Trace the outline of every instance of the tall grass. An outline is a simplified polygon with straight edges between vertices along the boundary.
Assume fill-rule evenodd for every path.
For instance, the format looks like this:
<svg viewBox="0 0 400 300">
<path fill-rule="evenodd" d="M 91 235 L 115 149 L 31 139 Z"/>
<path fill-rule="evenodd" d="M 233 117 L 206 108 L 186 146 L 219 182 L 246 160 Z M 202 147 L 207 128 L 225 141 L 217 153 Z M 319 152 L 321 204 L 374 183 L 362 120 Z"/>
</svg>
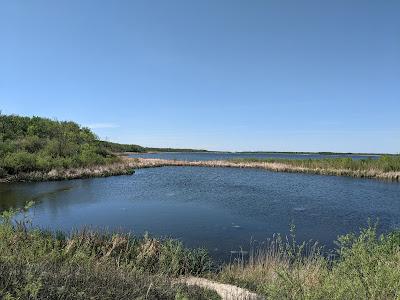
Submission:
<svg viewBox="0 0 400 300">
<path fill-rule="evenodd" d="M 327 256 L 317 244 L 296 242 L 293 227 L 290 237 L 274 236 L 261 247 L 253 249 L 248 260 L 243 259 L 215 268 L 205 249 L 188 250 L 181 243 L 174 240 L 158 240 L 146 235 L 140 238 L 125 234 L 107 234 L 86 230 L 79 231 L 68 236 L 63 233 L 53 233 L 31 228 L 29 219 L 24 214 L 15 221 L 15 211 L 9 211 L 2 214 L 0 225 L 0 299 L 186 299 L 219 299 L 215 293 L 191 286 L 186 286 L 179 276 L 196 276 L 207 277 L 220 282 L 233 284 L 250 290 L 269 299 L 400 299 L 400 230 L 378 236 L 375 225 L 340 237 L 337 242 L 337 252 Z"/>
<path fill-rule="evenodd" d="M 224 160 L 194 161 L 186 161 L 155 159 L 145 159 L 141 158 L 130 164 L 136 168 L 158 167 L 167 166 L 219 167 L 242 168 L 256 168 L 279 172 L 304 173 L 325 175 L 344 176 L 348 176 L 362 178 L 373 178 L 391 181 L 400 181 L 400 156 L 384 156 L 377 160 L 370 159 L 364 160 L 354 160 L 350 158 L 322 159 L 293 160 L 285 159 L 242 159 Z"/>
<path fill-rule="evenodd" d="M 253 252 L 248 262 L 241 261 L 225 266 L 216 278 L 221 281 L 238 285 L 255 291 L 269 299 L 399 299 L 400 295 L 400 231 L 378 236 L 375 227 L 371 226 L 367 229 L 363 229 L 357 234 L 349 234 L 339 237 L 337 254 L 333 257 L 322 255 L 321 249 L 315 244 L 297 244 L 294 240 L 282 239 L 279 235 L 270 240 L 266 247 Z"/>
<path fill-rule="evenodd" d="M 367 171 L 372 170 L 384 172 L 396 172 L 400 171 L 400 155 L 385 155 L 387 156 L 382 156 L 377 159 L 371 159 L 373 158 L 356 160 L 351 158 L 334 158 L 312 159 L 259 159 L 253 158 L 237 159 L 231 160 L 238 163 L 245 162 L 249 163 L 254 162 L 281 163 L 297 167 L 312 169 L 343 169 L 355 171 Z"/>
<path fill-rule="evenodd" d="M 80 231 L 68 236 L 62 233 L 51 233 L 29 227 L 29 220 L 24 218 L 15 224 L 12 220 L 15 212 L 7 212 L 2 215 L 0 227 L 0 299 L 219 299 L 215 293 L 197 288 L 189 288 L 182 284 L 174 283 L 173 278 L 182 275 L 203 275 L 211 270 L 211 260 L 204 249 L 187 250 L 180 242 L 173 240 L 157 240 L 146 235 L 141 238 L 134 237 L 128 234 L 105 234 L 87 230 Z"/>
</svg>

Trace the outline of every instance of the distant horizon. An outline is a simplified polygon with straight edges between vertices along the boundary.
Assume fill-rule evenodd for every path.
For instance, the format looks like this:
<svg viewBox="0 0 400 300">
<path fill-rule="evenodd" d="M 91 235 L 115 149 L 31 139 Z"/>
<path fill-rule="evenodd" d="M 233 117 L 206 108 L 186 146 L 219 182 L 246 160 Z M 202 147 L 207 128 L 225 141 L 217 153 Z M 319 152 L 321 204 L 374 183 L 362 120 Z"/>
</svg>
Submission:
<svg viewBox="0 0 400 300">
<path fill-rule="evenodd" d="M 182 146 L 175 146 L 153 145 L 151 146 L 134 142 L 124 142 L 112 140 L 108 138 L 103 138 L 98 136 L 99 139 L 105 141 L 116 143 L 125 144 L 132 144 L 140 146 L 146 148 L 156 148 L 187 149 L 202 151 L 213 152 L 246 153 L 246 152 L 251 153 L 296 153 L 305 154 L 310 153 L 310 154 L 314 153 L 316 154 L 321 153 L 344 154 L 352 154 L 375 155 L 373 154 L 382 155 L 387 154 L 391 155 L 395 155 L 400 154 L 400 152 L 363 152 L 341 151 L 331 151 L 327 150 L 319 151 L 309 151 L 295 150 L 291 151 L 285 150 L 229 150 L 213 149 L 209 149 L 205 147 L 195 147 L 197 148 Z M 74 120 L 70 119 L 59 119 L 55 117 L 51 117 L 40 115 L 21 115 L 19 116 L 30 117 L 40 117 L 58 121 L 71 121 L 77 123 L 82 127 L 86 127 L 90 129 L 96 134 L 96 128 L 91 128 L 91 126 L 79 123 Z M 19 115 L 14 113 L 5 112 L 0 109 L 0 114 L 13 115 Z"/>
<path fill-rule="evenodd" d="M 397 119 L 400 109 L 400 1 L 342 0 L 323 2 L 317 0 L 261 1 L 244 2 L 239 0 L 203 1 L 133 1 L 123 0 L 119 2 L 62 0 L 56 2 L 48 0 L 30 2 L 17 0 L 1 2 L 0 8 L 0 108 L 5 114 L 34 115 L 73 121 L 91 128 L 100 138 L 122 143 L 144 145 L 151 147 L 206 149 L 213 151 L 250 151 L 256 149 L 290 152 L 400 153 L 400 124 Z"/>
</svg>

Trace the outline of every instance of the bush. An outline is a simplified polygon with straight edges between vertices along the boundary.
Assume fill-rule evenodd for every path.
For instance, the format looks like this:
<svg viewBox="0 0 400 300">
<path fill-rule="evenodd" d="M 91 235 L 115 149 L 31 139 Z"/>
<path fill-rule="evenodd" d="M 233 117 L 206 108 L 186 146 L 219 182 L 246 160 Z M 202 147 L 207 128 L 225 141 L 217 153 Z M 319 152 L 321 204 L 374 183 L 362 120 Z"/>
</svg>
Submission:
<svg viewBox="0 0 400 300">
<path fill-rule="evenodd" d="M 48 171 L 52 169 L 63 169 L 107 164 L 119 160 L 116 156 L 111 153 L 109 149 L 114 147 L 118 148 L 119 144 L 110 143 L 110 144 L 100 142 L 94 134 L 87 128 L 83 128 L 73 122 L 60 122 L 38 117 L 22 117 L 11 115 L 9 116 L 0 114 L 0 166 L 6 174 L 2 176 L 15 175 L 21 172 L 42 171 Z M 124 144 L 119 147 L 125 148 Z M 136 145 L 129 145 L 133 147 Z"/>
<path fill-rule="evenodd" d="M 4 159 L 3 164 L 3 168 L 9 173 L 13 174 L 21 172 L 25 172 L 34 171 L 36 168 L 36 156 L 33 154 L 27 152 L 21 151 L 20 152 L 10 153 L 7 154 Z"/>
<path fill-rule="evenodd" d="M 270 242 L 267 248 L 254 252 L 248 263 L 243 261 L 225 266 L 217 278 L 223 281 L 236 284 L 253 290 L 263 295 L 268 299 L 399 299 L 400 293 L 400 230 L 385 235 L 377 236 L 375 227 L 371 226 L 357 233 L 348 234 L 338 238 L 338 244 L 337 255 L 324 254 L 306 247 L 292 243 L 283 243 L 279 236 Z"/>
</svg>

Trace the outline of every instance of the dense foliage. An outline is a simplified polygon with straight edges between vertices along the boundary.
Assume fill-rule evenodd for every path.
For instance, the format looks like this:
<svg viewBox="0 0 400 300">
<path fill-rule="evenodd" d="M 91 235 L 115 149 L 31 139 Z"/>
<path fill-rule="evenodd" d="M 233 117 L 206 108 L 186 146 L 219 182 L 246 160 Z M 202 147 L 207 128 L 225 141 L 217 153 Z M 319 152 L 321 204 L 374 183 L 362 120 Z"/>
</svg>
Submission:
<svg viewBox="0 0 400 300">
<path fill-rule="evenodd" d="M 67 168 L 103 164 L 115 161 L 117 158 L 106 148 L 101 145 L 94 133 L 87 128 L 81 127 L 76 123 L 67 121 L 57 121 L 39 117 L 24 117 L 13 115 L 0 115 L 0 177 L 9 174 L 13 175 L 21 172 L 42 171 L 48 171 L 55 168 Z"/>
<path fill-rule="evenodd" d="M 151 152 L 208 152 L 207 150 L 199 149 L 200 150 L 195 149 L 185 148 L 152 148 L 148 147 L 147 146 L 146 151 Z"/>
<path fill-rule="evenodd" d="M 146 148 L 143 147 L 138 145 L 132 144 L 123 144 L 115 143 L 107 141 L 100 141 L 100 145 L 105 149 L 110 150 L 108 151 L 118 153 L 129 152 L 133 152 L 142 153 L 146 152 Z"/>
</svg>

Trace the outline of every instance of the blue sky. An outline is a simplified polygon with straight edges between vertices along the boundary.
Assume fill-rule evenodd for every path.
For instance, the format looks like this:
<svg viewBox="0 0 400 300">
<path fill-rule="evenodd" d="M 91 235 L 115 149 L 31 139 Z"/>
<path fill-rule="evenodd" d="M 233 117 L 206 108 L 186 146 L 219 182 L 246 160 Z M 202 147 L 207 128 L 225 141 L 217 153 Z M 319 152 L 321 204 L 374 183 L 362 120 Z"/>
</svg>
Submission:
<svg viewBox="0 0 400 300">
<path fill-rule="evenodd" d="M 317 0 L 235 1 L 212 0 L 208 1 L 130 1 L 69 0 L 65 1 L 28 1 L 6 0 L 0 2 L 0 109 L 5 113 L 45 116 L 62 120 L 72 120 L 91 127 L 99 136 L 113 141 L 153 146 L 204 148 L 214 150 L 347 151 L 400 153 L 400 0 L 354 1 L 350 0 L 324 1 Z"/>
</svg>

